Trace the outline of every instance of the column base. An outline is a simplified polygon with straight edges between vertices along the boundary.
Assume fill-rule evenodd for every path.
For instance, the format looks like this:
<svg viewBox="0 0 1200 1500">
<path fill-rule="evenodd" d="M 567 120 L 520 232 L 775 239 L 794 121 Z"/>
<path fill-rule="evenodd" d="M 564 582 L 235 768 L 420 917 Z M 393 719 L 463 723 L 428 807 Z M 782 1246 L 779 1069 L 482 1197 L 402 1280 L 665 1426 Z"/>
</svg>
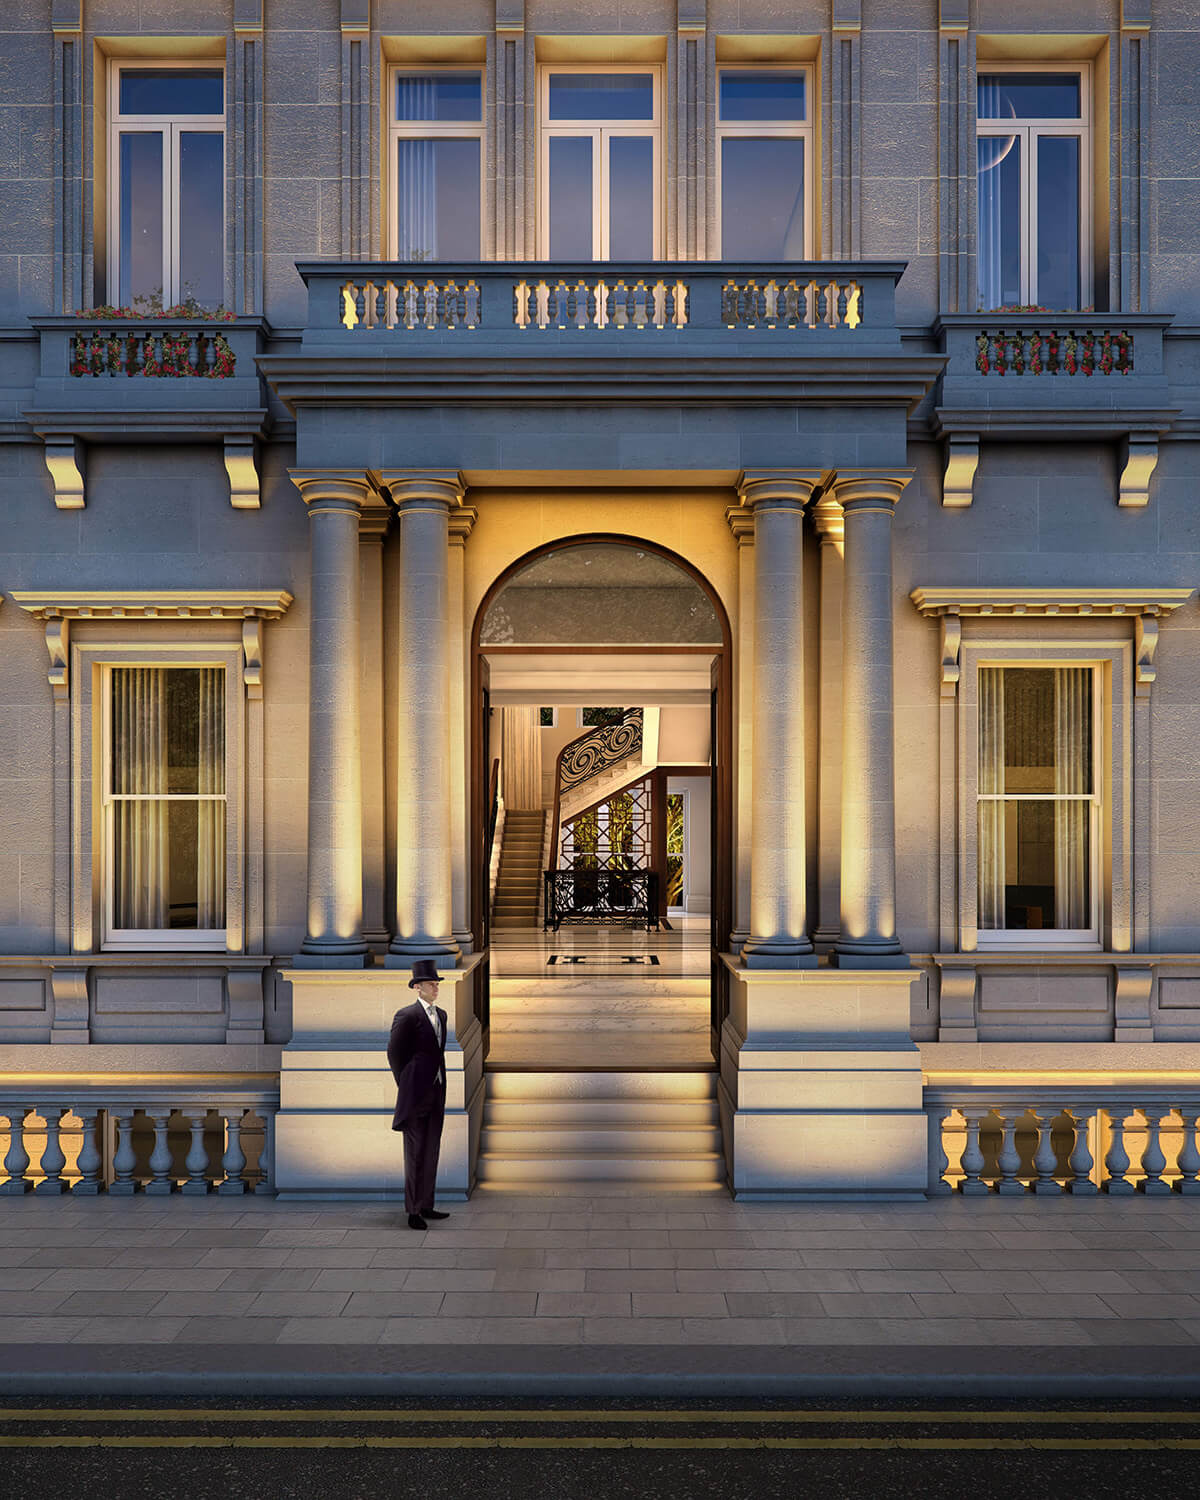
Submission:
<svg viewBox="0 0 1200 1500">
<path fill-rule="evenodd" d="M 903 970 L 912 968 L 910 956 L 898 947 L 874 949 L 844 948 L 835 945 L 829 955 L 830 964 L 840 969 L 853 970 Z"/>
<path fill-rule="evenodd" d="M 749 967 L 758 969 L 789 970 L 816 968 L 818 958 L 809 939 L 795 940 L 750 937 L 741 948 L 740 956 L 742 963 Z"/>
<path fill-rule="evenodd" d="M 407 939 L 393 938 L 384 960 L 384 966 L 389 969 L 410 969 L 417 959 L 431 959 L 437 962 L 445 961 L 444 967 L 454 968 L 461 956 L 461 950 L 453 937 L 441 938 L 427 938 L 415 937 Z"/>
<path fill-rule="evenodd" d="M 357 969 L 365 966 L 368 944 L 361 939 L 324 941 L 306 939 L 299 953 L 293 956 L 292 967 L 302 969 Z"/>
</svg>

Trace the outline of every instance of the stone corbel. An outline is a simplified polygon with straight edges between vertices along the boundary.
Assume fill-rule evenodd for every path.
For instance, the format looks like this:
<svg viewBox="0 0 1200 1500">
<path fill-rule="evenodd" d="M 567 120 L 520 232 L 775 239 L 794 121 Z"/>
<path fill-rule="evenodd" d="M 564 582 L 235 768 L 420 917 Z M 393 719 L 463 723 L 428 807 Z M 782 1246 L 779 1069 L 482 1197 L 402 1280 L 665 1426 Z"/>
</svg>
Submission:
<svg viewBox="0 0 1200 1500">
<path fill-rule="evenodd" d="M 942 504 L 948 508 L 961 508 L 970 506 L 973 502 L 973 487 L 980 456 L 980 444 L 978 435 L 972 434 L 952 435 L 947 441 L 947 459 L 944 475 Z"/>
<path fill-rule="evenodd" d="M 957 614 L 949 613 L 940 616 L 941 632 L 940 697 L 953 699 L 956 695 L 961 675 L 960 659 L 962 639 L 961 619 Z"/>
<path fill-rule="evenodd" d="M 1154 970 L 1148 966 L 1117 967 L 1114 1003 L 1114 1042 L 1152 1042 L 1154 1038 L 1151 1004 Z"/>
<path fill-rule="evenodd" d="M 85 463 L 83 442 L 76 438 L 68 437 L 64 438 L 55 437 L 45 439 L 44 458 L 52 480 L 56 507 L 60 509 L 78 509 L 85 507 Z"/>
<path fill-rule="evenodd" d="M 256 616 L 247 616 L 242 623 L 242 642 L 244 658 L 243 679 L 248 699 L 260 699 L 263 694 L 262 665 L 262 621 Z"/>
<path fill-rule="evenodd" d="M 69 619 L 55 615 L 48 615 L 45 621 L 45 638 L 49 659 L 48 678 L 55 701 L 69 696 Z"/>
<path fill-rule="evenodd" d="M 1121 456 L 1122 464 L 1119 485 L 1118 504 L 1123 507 L 1144 507 L 1148 504 L 1150 481 L 1158 462 L 1158 436 L 1152 432 L 1133 432 L 1123 441 Z"/>
<path fill-rule="evenodd" d="M 977 971 L 972 965 L 958 967 L 942 966 L 940 978 L 939 1019 L 938 1040 L 944 1042 L 978 1041 L 976 1008 Z"/>
<path fill-rule="evenodd" d="M 49 1042 L 53 1044 L 87 1045 L 90 1040 L 87 968 L 53 968 L 51 974 L 51 990 L 53 1001 L 53 1012 Z"/>
<path fill-rule="evenodd" d="M 253 439 L 226 437 L 224 444 L 224 462 L 230 485 L 230 502 L 234 509 L 258 509 L 261 505 L 260 484 Z"/>
<path fill-rule="evenodd" d="M 264 993 L 262 972 L 257 969 L 229 969 L 225 982 L 227 1011 L 225 1044 L 261 1044 L 264 1040 Z"/>
<path fill-rule="evenodd" d="M 1156 615 L 1143 613 L 1137 616 L 1135 623 L 1135 695 L 1139 697 L 1149 696 L 1151 688 L 1156 678 L 1155 658 L 1159 639 L 1159 625 Z"/>
</svg>

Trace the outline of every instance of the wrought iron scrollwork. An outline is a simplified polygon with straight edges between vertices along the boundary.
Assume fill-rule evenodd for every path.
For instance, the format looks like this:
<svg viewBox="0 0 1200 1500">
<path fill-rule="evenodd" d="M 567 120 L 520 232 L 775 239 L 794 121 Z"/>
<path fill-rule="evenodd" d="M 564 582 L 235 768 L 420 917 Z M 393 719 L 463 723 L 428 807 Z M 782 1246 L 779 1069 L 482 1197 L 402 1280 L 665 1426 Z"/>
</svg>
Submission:
<svg viewBox="0 0 1200 1500">
<path fill-rule="evenodd" d="M 559 786 L 561 791 L 569 790 L 641 749 L 643 716 L 641 707 L 628 711 L 620 723 L 595 729 L 572 742 L 565 749 L 559 766 Z"/>
<path fill-rule="evenodd" d="M 545 871 L 545 928 L 557 932 L 562 923 L 586 923 L 625 924 L 650 930 L 658 927 L 658 872 L 644 869 L 628 870 L 594 868 Z"/>
</svg>

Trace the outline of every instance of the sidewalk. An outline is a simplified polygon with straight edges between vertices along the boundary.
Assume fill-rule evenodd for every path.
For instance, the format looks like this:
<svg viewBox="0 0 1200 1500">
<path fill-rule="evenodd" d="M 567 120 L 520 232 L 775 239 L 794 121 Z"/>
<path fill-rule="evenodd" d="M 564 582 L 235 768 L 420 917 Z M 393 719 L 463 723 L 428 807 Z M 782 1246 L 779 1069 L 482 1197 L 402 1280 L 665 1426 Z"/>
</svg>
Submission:
<svg viewBox="0 0 1200 1500">
<path fill-rule="evenodd" d="M 264 1198 L 0 1199 L 0 1389 L 6 1397 L 43 1394 L 466 1395 L 751 1396 L 1200 1396 L 1200 1199 L 942 1199 L 926 1204 L 737 1204 L 721 1198 L 518 1198 L 490 1194 L 455 1206 L 449 1220 L 420 1235 L 407 1229 L 401 1204 L 280 1203 Z"/>
</svg>

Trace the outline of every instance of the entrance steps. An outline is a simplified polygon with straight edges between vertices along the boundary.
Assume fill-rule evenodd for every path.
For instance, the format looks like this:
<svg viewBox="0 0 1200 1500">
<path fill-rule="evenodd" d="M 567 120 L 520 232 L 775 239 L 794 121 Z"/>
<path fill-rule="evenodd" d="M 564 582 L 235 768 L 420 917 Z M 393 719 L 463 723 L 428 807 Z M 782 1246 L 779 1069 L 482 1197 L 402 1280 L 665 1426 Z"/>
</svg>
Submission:
<svg viewBox="0 0 1200 1500">
<path fill-rule="evenodd" d="M 507 810 L 501 840 L 501 851 L 492 910 L 492 926 L 498 928 L 537 928 L 542 877 L 542 855 L 545 815 L 541 810 Z"/>
<path fill-rule="evenodd" d="M 614 1193 L 722 1192 L 725 1188 L 725 1168 L 714 1071 L 612 1072 L 549 1072 L 505 1071 L 488 1073 L 477 1172 L 479 1189 L 555 1195 Z"/>
</svg>

